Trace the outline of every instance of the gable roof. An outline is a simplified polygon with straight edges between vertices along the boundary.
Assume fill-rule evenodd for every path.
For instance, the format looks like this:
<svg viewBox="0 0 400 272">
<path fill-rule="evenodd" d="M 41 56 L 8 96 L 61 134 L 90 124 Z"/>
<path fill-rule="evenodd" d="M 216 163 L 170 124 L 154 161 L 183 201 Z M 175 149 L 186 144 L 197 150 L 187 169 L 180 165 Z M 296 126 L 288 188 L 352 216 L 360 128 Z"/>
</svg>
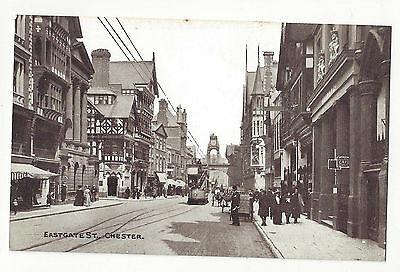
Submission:
<svg viewBox="0 0 400 272">
<path fill-rule="evenodd" d="M 166 126 L 164 127 L 179 127 L 178 123 L 177 122 L 177 117 L 167 108 L 166 112 L 167 122 Z M 159 112 L 153 116 L 152 121 L 153 122 L 157 122 L 158 124 L 159 120 L 158 117 L 159 113 Z"/>
<path fill-rule="evenodd" d="M 247 72 L 246 80 L 245 93 L 246 103 L 247 105 L 250 101 L 250 96 L 253 89 L 256 75 L 256 72 Z"/>
<path fill-rule="evenodd" d="M 254 85 L 252 90 L 251 95 L 264 95 L 263 84 L 263 82 L 265 74 L 265 67 L 262 67 L 258 66 L 256 72 L 254 81 Z"/>
<path fill-rule="evenodd" d="M 109 63 L 109 80 L 110 84 L 122 84 L 122 89 L 133 89 L 134 84 L 148 84 L 153 81 L 154 65 L 154 61 L 142 61 L 138 62 L 132 61 L 115 61 Z"/>
<path fill-rule="evenodd" d="M 71 53 L 73 57 L 80 65 L 89 75 L 93 75 L 95 71 L 92 65 L 92 63 L 87 53 L 87 51 L 85 47 L 83 42 L 79 41 L 75 41 L 72 46 L 71 51 Z"/>
<path fill-rule="evenodd" d="M 134 107 L 134 96 L 128 95 L 118 95 L 114 101 L 114 104 L 94 104 L 94 98 L 92 97 L 88 97 L 88 102 L 98 111 L 105 117 L 112 118 L 129 118 L 133 107 Z"/>
<path fill-rule="evenodd" d="M 156 133 L 163 136 L 163 137 L 167 138 L 168 136 L 168 135 L 163 125 L 164 124 L 157 124 L 159 125 L 152 126 L 152 130 Z"/>
</svg>

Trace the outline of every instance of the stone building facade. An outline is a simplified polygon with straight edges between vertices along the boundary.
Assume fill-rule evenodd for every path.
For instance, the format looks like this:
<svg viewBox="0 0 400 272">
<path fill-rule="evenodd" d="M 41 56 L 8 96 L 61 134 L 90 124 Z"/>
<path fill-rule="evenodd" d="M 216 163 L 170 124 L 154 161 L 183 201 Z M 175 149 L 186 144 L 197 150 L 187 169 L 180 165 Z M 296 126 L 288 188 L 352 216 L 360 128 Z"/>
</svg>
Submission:
<svg viewBox="0 0 400 272">
<path fill-rule="evenodd" d="M 241 142 L 240 147 L 243 158 L 242 166 L 243 178 L 243 186 L 247 189 L 261 189 L 270 188 L 273 184 L 272 161 L 272 141 L 271 120 L 270 111 L 267 107 L 271 106 L 271 101 L 270 94 L 274 89 L 274 83 L 276 79 L 277 63 L 273 59 L 273 52 L 263 52 L 264 62 L 262 67 L 259 61 L 255 72 L 251 72 L 247 71 L 247 48 L 246 51 L 246 75 L 245 84 L 243 90 L 243 99 L 241 129 Z"/>
<path fill-rule="evenodd" d="M 187 138 L 187 115 L 186 110 L 178 106 L 176 110 L 176 114 L 174 114 L 169 110 L 167 101 L 164 99 L 160 99 L 159 104 L 159 110 L 151 122 L 155 125 L 162 123 L 168 136 L 166 142 L 167 146 L 170 156 L 169 169 L 169 173 L 174 173 L 168 175 L 172 178 L 180 179 L 186 182 L 187 180 L 187 148 L 186 144 Z"/>
<path fill-rule="evenodd" d="M 379 26 L 337 25 L 315 25 L 293 24 L 284 31 L 292 44 L 308 44 L 311 40 L 313 59 L 307 62 L 312 63 L 313 81 L 302 93 L 306 94 L 306 112 L 312 131 L 312 175 L 311 218 L 319 222 L 331 225 L 334 229 L 344 232 L 353 237 L 368 238 L 379 242 L 380 246 L 384 247 L 386 239 L 387 175 L 389 122 L 389 96 L 391 28 Z M 311 55 L 306 46 L 303 57 L 307 58 Z"/>
<path fill-rule="evenodd" d="M 293 24 L 283 24 L 280 49 L 280 55 L 278 68 L 277 89 L 280 93 L 281 104 L 284 110 L 279 112 L 281 116 L 280 136 L 281 154 L 281 188 L 284 190 L 296 186 L 299 181 L 302 188 L 308 188 L 308 183 L 311 183 L 312 159 L 312 131 L 310 123 L 310 113 L 307 109 L 307 102 L 312 93 L 313 87 L 314 56 L 313 52 L 314 46 L 312 37 L 300 41 L 292 39 Z"/>
<path fill-rule="evenodd" d="M 48 191 L 55 201 L 59 200 L 61 182 L 66 182 L 70 191 L 74 189 L 74 184 L 91 184 L 94 172 L 89 164 L 89 150 L 86 140 L 85 119 L 81 109 L 86 104 L 85 91 L 88 87 L 88 81 L 93 73 L 93 69 L 82 42 L 76 40 L 82 38 L 79 17 L 49 16 L 29 15 L 31 16 L 17 16 L 16 21 L 15 44 L 13 129 L 12 146 L 12 163 L 29 164 L 58 175 L 50 180 Z M 73 171 L 76 162 L 81 172 Z M 82 170 L 85 165 L 86 171 Z"/>
</svg>

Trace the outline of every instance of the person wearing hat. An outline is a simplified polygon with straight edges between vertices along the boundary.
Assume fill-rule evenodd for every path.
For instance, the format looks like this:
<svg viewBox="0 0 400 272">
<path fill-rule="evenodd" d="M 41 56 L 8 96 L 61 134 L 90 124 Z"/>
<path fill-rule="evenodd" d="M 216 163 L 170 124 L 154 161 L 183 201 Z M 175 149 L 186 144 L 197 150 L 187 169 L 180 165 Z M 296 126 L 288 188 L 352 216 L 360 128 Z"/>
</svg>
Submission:
<svg viewBox="0 0 400 272">
<path fill-rule="evenodd" d="M 281 199 L 279 191 L 275 191 L 273 199 L 272 208 L 273 224 L 278 224 L 278 225 L 282 224 L 282 216 L 281 203 Z"/>
<path fill-rule="evenodd" d="M 231 209 L 232 225 L 239 226 L 240 226 L 239 217 L 239 211 L 240 199 L 240 195 L 237 191 L 237 186 L 235 185 L 232 186 L 233 191 L 231 199 Z"/>
<path fill-rule="evenodd" d="M 266 226 L 266 217 L 268 216 L 269 212 L 269 202 L 268 197 L 265 190 L 261 190 L 261 193 L 259 197 L 259 209 L 258 214 L 261 218 L 262 219 L 262 223 L 261 226 Z"/>
</svg>

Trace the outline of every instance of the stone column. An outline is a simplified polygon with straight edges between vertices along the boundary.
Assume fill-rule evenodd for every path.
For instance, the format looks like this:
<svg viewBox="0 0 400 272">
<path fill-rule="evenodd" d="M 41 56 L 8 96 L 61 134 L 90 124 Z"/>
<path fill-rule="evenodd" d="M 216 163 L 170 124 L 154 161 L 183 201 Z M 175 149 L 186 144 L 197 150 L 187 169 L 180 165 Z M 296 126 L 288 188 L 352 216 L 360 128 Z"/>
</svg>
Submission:
<svg viewBox="0 0 400 272">
<path fill-rule="evenodd" d="M 87 126 L 88 122 L 87 117 L 87 97 L 86 90 L 84 90 L 82 95 L 82 99 L 81 116 L 81 142 L 85 144 L 87 143 Z"/>
<path fill-rule="evenodd" d="M 66 125 L 68 126 L 68 127 L 66 131 L 66 139 L 71 140 L 73 139 L 73 95 L 74 90 L 73 85 L 73 83 L 71 83 L 71 85 L 67 92 L 66 97 L 66 119 L 69 119 L 69 121 L 65 121 L 70 123 Z"/>
<path fill-rule="evenodd" d="M 332 190 L 334 183 L 334 174 L 333 170 L 328 170 L 328 159 L 333 158 L 333 152 L 335 141 L 335 134 L 333 124 L 333 119 L 329 112 L 324 114 L 322 121 L 321 128 L 321 147 L 320 170 L 320 182 L 321 186 L 320 189 L 319 208 L 318 221 L 326 219 L 333 214 L 333 199 Z"/>
<path fill-rule="evenodd" d="M 80 142 L 81 138 L 80 140 L 81 132 L 80 134 L 81 128 L 81 91 L 80 86 L 81 85 L 77 84 L 74 95 L 74 114 L 73 131 L 74 141 L 79 142 Z"/>
<path fill-rule="evenodd" d="M 386 239 L 387 217 L 387 197 L 388 189 L 387 191 L 388 181 L 388 159 L 389 137 L 389 121 L 390 81 L 390 60 L 385 60 L 381 62 L 382 88 L 385 93 L 385 106 L 386 104 L 385 122 L 386 126 L 385 131 L 385 138 L 386 142 L 385 151 L 385 156 L 383 160 L 381 170 L 379 174 L 379 219 L 378 236 L 378 240 L 379 246 L 386 248 Z"/>
<path fill-rule="evenodd" d="M 321 125 L 319 120 L 313 126 L 313 176 L 312 174 L 313 182 L 313 188 L 311 197 L 310 202 L 311 200 L 311 215 L 313 220 L 318 220 L 319 202 L 320 187 L 320 183 L 321 153 Z"/>
<path fill-rule="evenodd" d="M 359 214 L 358 216 L 359 188 L 359 181 L 358 174 L 359 176 L 360 158 L 360 140 L 361 136 L 360 131 L 360 94 L 358 86 L 353 85 L 348 89 L 350 113 L 349 118 L 349 151 L 350 161 L 349 176 L 350 180 L 349 187 L 348 210 L 347 233 L 352 237 L 358 237 L 358 228 L 359 222 L 358 223 Z"/>
<path fill-rule="evenodd" d="M 359 238 L 368 238 L 368 205 L 367 186 L 368 182 L 367 177 L 362 173 L 365 169 L 374 159 L 376 149 L 377 129 L 377 95 L 380 85 L 375 80 L 367 80 L 359 83 L 360 93 L 361 91 L 360 102 L 360 130 L 361 134 L 360 141 L 360 157 L 361 161 L 360 165 L 359 182 L 360 195 L 359 204 Z"/>
<path fill-rule="evenodd" d="M 334 194 L 334 205 L 335 209 L 334 218 L 334 229 L 346 232 L 347 228 L 348 207 L 349 185 L 349 169 L 342 169 L 337 172 L 337 194 Z M 347 99 L 343 98 L 336 106 L 336 150 L 337 156 L 349 156 L 349 105 Z"/>
</svg>

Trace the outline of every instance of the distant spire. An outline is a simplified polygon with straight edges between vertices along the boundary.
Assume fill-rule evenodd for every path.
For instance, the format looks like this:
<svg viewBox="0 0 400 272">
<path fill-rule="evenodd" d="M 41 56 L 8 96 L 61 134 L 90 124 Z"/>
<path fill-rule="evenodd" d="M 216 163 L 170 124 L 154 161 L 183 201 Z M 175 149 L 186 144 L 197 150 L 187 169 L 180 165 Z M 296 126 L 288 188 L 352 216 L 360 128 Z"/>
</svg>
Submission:
<svg viewBox="0 0 400 272">
<path fill-rule="evenodd" d="M 260 64 L 259 58 L 260 54 L 260 50 L 259 45 L 258 43 L 257 52 L 257 63 L 258 67 Z"/>
</svg>

